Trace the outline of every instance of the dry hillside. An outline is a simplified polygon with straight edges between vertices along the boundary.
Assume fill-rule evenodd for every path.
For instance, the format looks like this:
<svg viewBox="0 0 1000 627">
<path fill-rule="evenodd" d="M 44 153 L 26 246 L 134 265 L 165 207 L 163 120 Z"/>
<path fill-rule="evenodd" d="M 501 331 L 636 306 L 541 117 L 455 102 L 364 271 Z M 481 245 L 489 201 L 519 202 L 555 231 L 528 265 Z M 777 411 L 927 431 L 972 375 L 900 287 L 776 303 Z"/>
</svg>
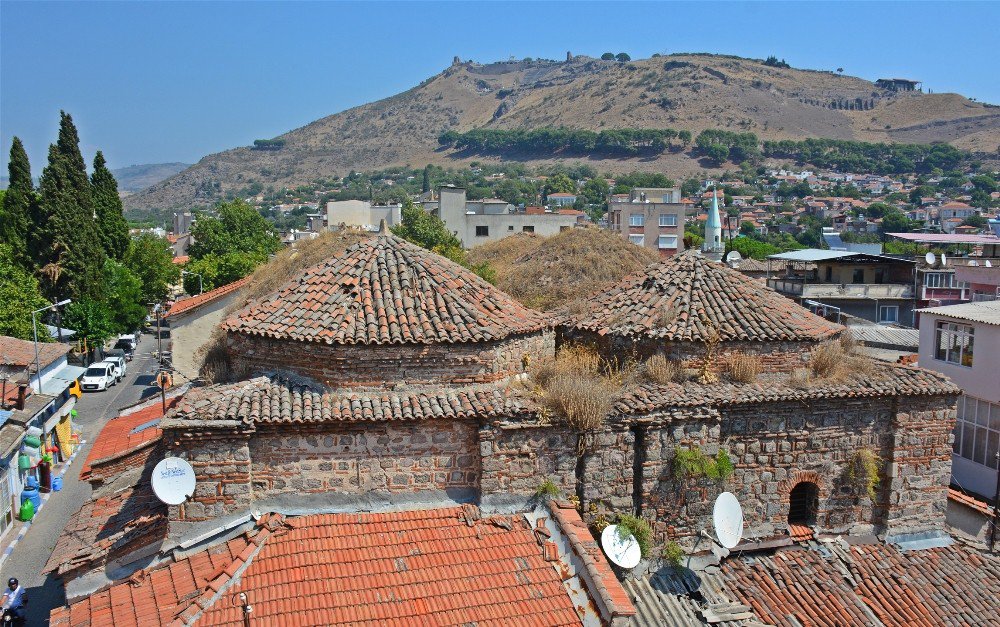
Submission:
<svg viewBox="0 0 1000 627">
<path fill-rule="evenodd" d="M 497 286 L 528 306 L 544 310 L 555 309 L 615 284 L 625 276 L 638 271 L 659 259 L 655 252 L 632 244 L 609 231 L 592 228 L 579 228 L 565 231 L 548 238 L 522 234 L 474 248 L 468 253 L 471 263 L 489 262 L 497 271 Z"/>
<path fill-rule="evenodd" d="M 946 142 L 976 151 L 995 152 L 1000 141 L 1000 110 L 953 94 L 895 94 L 877 89 L 870 81 L 834 73 L 769 67 L 758 60 L 709 55 L 675 55 L 623 63 L 581 57 L 565 62 L 462 63 L 454 65 L 402 94 L 334 114 L 278 137 L 286 143 L 280 150 L 259 150 L 243 147 L 204 157 L 198 164 L 127 199 L 128 208 L 164 208 L 211 203 L 220 193 L 241 190 L 253 182 L 276 186 L 308 184 L 316 179 L 395 165 L 459 164 L 484 157 L 439 150 L 437 138 L 444 130 L 466 131 L 476 127 L 531 128 L 561 125 L 594 130 L 631 127 L 699 130 L 714 128 L 754 132 L 763 139 L 798 139 L 816 137 L 895 142 Z M 640 169 L 681 176 L 705 169 L 690 153 L 665 153 L 656 158 L 592 159 L 597 168 L 617 172 Z M 829 108 L 831 101 L 874 98 L 876 107 L 865 112 Z"/>
</svg>

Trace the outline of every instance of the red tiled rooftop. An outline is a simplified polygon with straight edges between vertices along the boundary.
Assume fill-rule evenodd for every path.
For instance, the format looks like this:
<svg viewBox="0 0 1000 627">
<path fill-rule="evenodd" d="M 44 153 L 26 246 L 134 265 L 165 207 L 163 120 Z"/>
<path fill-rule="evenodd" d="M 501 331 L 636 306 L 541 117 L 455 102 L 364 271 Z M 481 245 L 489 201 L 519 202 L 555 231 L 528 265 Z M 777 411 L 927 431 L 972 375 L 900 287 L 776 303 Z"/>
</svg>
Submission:
<svg viewBox="0 0 1000 627">
<path fill-rule="evenodd" d="M 190 260 L 190 256 L 186 255 L 183 255 L 172 258 L 172 263 L 177 265 L 181 265 L 185 264 Z"/>
<path fill-rule="evenodd" d="M 112 419 L 106 423 L 92 445 L 85 463 L 80 472 L 81 479 L 88 479 L 94 466 L 110 460 L 119 458 L 157 441 L 163 433 L 158 424 L 149 424 L 163 416 L 161 401 L 157 400 L 144 408 Z M 181 395 L 168 399 L 167 408 L 171 409 L 179 403 Z"/>
<path fill-rule="evenodd" d="M 249 277 L 244 278 L 214 289 L 199 295 L 175 301 L 164 316 L 164 318 L 169 318 L 192 310 L 196 308 L 214 301 L 243 287 L 248 282 Z"/>
<path fill-rule="evenodd" d="M 441 256 L 392 235 L 382 235 L 365 239 L 323 263 L 308 269 L 275 292 L 232 315 L 223 324 L 223 329 L 232 332 L 299 341 L 333 344 L 422 344 L 497 341 L 512 335 L 542 330 L 550 324 L 544 314 L 527 308 L 465 268 Z"/>
<path fill-rule="evenodd" d="M 321 514 L 294 518 L 266 515 L 255 530 L 208 551 L 197 553 L 167 566 L 141 571 L 128 580 L 52 612 L 50 624 L 129 627 L 188 622 L 204 609 L 196 624 L 240 626 L 244 623 L 241 608 L 229 601 L 244 591 L 253 607 L 254 624 L 281 625 L 578 625 L 582 623 L 562 582 L 559 563 L 545 560 L 543 548 L 521 514 L 479 518 L 478 507 L 466 506 L 431 510 L 382 513 Z M 233 576 L 249 562 L 237 579 Z"/>
<path fill-rule="evenodd" d="M 24 368 L 30 366 L 34 369 L 35 359 L 35 343 L 7 336 L 0 336 L 0 366 Z M 38 342 L 39 362 L 42 369 L 70 351 L 70 346 L 64 343 L 48 342 Z"/>
</svg>

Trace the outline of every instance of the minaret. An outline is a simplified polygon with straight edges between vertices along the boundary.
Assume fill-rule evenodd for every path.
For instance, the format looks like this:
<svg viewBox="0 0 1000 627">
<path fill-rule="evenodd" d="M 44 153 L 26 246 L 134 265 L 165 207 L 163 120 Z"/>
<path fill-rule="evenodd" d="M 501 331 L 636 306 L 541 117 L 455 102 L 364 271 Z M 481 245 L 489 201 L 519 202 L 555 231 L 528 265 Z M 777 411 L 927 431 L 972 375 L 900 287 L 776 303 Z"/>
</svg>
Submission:
<svg viewBox="0 0 1000 627">
<path fill-rule="evenodd" d="M 720 261 L 725 250 L 725 246 L 722 240 L 722 227 L 718 204 L 718 192 L 716 188 L 713 192 L 712 206 L 708 214 L 705 230 L 705 240 L 702 249 L 707 257 Z"/>
</svg>

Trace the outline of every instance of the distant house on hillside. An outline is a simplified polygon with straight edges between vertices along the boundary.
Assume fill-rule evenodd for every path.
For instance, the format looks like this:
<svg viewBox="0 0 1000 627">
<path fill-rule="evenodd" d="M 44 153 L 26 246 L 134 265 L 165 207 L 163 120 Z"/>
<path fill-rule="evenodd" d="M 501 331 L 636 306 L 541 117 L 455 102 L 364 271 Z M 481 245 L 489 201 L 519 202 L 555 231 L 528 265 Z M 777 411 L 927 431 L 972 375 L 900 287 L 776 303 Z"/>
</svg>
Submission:
<svg viewBox="0 0 1000 627">
<path fill-rule="evenodd" d="M 634 244 L 654 250 L 664 257 L 671 256 L 684 250 L 683 238 L 685 221 L 688 204 L 681 202 L 681 194 L 679 189 L 655 189 L 634 189 L 629 200 L 623 200 L 613 195 L 609 204 L 608 219 L 609 229 L 625 237 Z"/>
<path fill-rule="evenodd" d="M 439 217 L 453 234 L 468 248 L 494 241 L 519 233 L 533 233 L 543 236 L 551 236 L 577 225 L 579 214 L 567 215 L 538 206 L 529 206 L 522 210 L 501 199 L 467 200 L 465 189 L 457 187 L 442 187 L 439 191 L 438 199 L 422 203 L 424 210 Z"/>
<path fill-rule="evenodd" d="M 918 90 L 921 81 L 916 81 L 898 78 L 883 78 L 876 81 L 876 86 L 892 91 L 906 91 L 906 92 Z"/>
<path fill-rule="evenodd" d="M 547 202 L 551 205 L 562 207 L 563 206 L 571 206 L 576 202 L 577 198 L 576 194 L 564 193 L 555 193 L 547 195 Z"/>
</svg>

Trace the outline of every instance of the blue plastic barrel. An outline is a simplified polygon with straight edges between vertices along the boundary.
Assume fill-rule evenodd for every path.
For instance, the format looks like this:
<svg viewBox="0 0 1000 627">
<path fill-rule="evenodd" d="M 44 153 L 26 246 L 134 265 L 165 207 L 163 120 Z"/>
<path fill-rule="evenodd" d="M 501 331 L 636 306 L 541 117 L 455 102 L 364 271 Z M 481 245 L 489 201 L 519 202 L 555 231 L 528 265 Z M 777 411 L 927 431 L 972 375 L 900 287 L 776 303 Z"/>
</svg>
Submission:
<svg viewBox="0 0 1000 627">
<path fill-rule="evenodd" d="M 60 491 L 62 487 L 62 477 L 52 477 L 52 491 Z"/>
<path fill-rule="evenodd" d="M 41 499 L 40 494 L 37 488 L 30 488 L 26 487 L 21 494 L 21 501 L 22 505 L 27 501 L 31 501 L 34 507 L 34 510 L 37 512 L 41 504 Z"/>
<path fill-rule="evenodd" d="M 37 478 L 33 476 L 28 476 L 25 480 L 25 488 L 29 489 L 33 489 L 37 490 L 39 486 L 39 483 Z"/>
</svg>

